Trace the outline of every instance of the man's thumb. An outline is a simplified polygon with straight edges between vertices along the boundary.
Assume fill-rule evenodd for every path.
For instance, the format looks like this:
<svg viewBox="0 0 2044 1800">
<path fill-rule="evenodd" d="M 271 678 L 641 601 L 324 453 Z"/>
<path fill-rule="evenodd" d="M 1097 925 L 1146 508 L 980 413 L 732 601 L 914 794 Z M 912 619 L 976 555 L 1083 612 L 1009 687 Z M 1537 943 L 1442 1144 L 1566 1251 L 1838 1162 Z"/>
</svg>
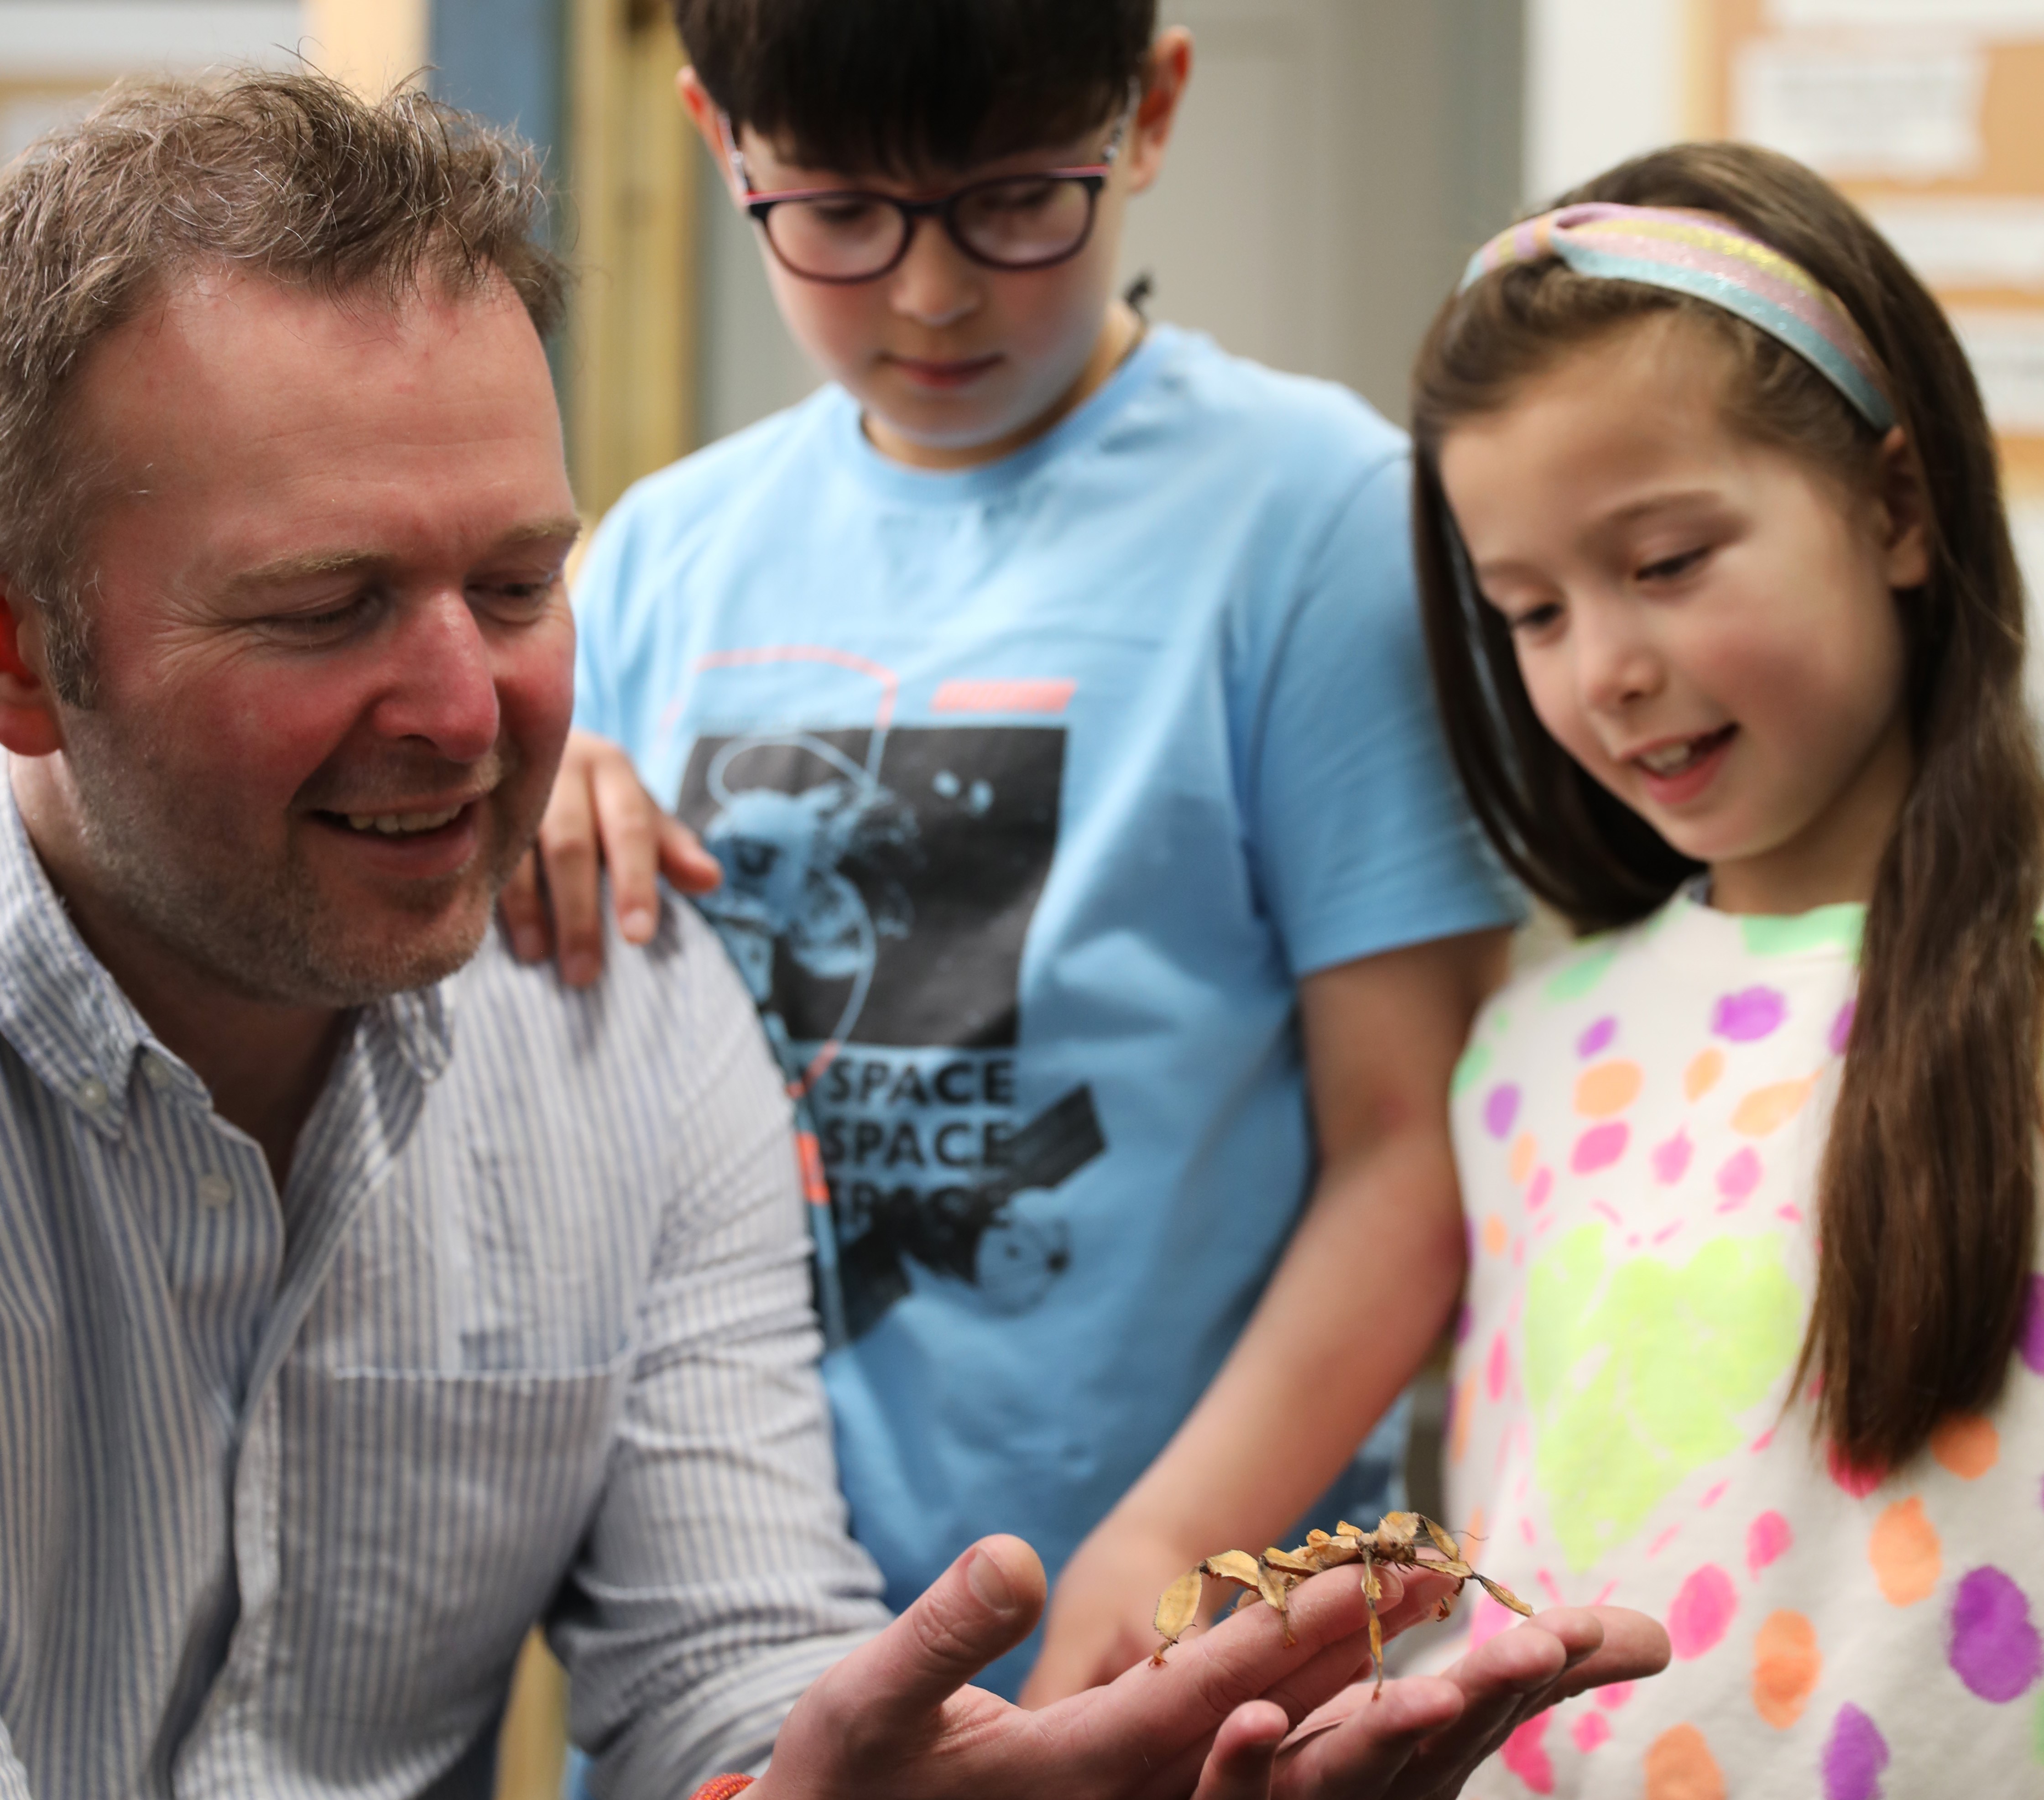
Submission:
<svg viewBox="0 0 2044 1800">
<path fill-rule="evenodd" d="M 1028 1544 L 1012 1536 L 993 1536 L 969 1548 L 869 1648 L 873 1658 L 866 1692 L 869 1704 L 894 1713 L 905 1725 L 933 1711 L 991 1662 L 1024 1640 L 1033 1628 L 1045 1602 L 1046 1582 L 1041 1563 Z"/>
</svg>

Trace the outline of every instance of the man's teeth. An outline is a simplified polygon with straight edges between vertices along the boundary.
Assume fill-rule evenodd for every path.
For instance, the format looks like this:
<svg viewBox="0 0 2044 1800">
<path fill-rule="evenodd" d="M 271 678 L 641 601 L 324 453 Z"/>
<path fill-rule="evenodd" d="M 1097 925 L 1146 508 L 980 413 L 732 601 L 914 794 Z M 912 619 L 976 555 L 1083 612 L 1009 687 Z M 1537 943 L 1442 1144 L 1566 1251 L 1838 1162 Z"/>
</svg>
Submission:
<svg viewBox="0 0 2044 1800">
<path fill-rule="evenodd" d="M 348 824 L 356 831 L 375 831 L 386 836 L 428 832 L 442 828 L 459 816 L 460 806 L 437 812 L 378 814 L 347 813 Z"/>
</svg>

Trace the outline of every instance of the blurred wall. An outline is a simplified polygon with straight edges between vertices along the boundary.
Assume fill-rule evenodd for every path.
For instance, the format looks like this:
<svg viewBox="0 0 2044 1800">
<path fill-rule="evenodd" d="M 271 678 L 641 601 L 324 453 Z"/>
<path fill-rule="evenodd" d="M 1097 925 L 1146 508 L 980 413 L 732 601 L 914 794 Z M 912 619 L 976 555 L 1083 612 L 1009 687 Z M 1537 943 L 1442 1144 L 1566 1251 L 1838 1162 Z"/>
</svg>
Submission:
<svg viewBox="0 0 2044 1800">
<path fill-rule="evenodd" d="M 1164 17 L 1193 30 L 1195 71 L 1163 180 L 1132 209 L 1124 275 L 1150 272 L 1156 289 L 1151 313 L 1212 332 L 1227 348 L 1279 367 L 1347 382 L 1393 416 L 1403 418 L 1407 368 L 1427 322 L 1474 244 L 1512 214 L 1522 190 L 1524 25 L 1521 0 L 1165 0 Z M 816 379 L 774 317 L 751 233 L 705 158 L 702 173 L 701 434 L 714 439 L 801 396 Z"/>
</svg>

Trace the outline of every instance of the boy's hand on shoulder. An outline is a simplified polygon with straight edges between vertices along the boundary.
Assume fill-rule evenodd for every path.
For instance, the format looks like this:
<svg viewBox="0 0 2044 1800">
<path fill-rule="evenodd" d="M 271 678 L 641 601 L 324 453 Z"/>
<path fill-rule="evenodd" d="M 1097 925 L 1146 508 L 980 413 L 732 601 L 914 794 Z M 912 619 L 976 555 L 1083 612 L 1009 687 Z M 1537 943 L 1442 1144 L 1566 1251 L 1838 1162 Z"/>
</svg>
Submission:
<svg viewBox="0 0 2044 1800">
<path fill-rule="evenodd" d="M 587 987 L 598 979 L 603 963 L 601 877 L 609 870 L 613 903 L 621 934 L 630 943 L 647 942 L 658 926 L 659 876 L 686 894 L 709 893 L 721 883 L 721 868 L 689 829 L 663 811 L 643 787 L 626 752 L 604 738 L 579 730 L 571 733 L 535 848 L 525 856 L 501 896 L 500 907 L 515 955 L 529 963 L 555 955 L 563 978 L 570 986 Z"/>
</svg>

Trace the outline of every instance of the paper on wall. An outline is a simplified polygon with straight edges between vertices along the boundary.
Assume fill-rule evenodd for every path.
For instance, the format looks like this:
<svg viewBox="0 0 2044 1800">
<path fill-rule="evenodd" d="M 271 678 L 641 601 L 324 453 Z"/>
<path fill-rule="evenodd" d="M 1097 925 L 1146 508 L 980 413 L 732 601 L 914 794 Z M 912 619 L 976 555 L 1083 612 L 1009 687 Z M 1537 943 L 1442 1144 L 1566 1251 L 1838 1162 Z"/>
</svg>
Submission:
<svg viewBox="0 0 2044 1800">
<path fill-rule="evenodd" d="M 1992 425 L 1999 434 L 2044 437 L 2044 313 L 1991 309 L 1954 309 L 1949 316 L 1973 367 Z"/>
<path fill-rule="evenodd" d="M 2044 497 L 2011 495 L 2008 506 L 2008 517 L 2014 546 L 2027 592 L 2027 647 L 2024 683 L 2032 714 L 2044 721 Z"/>
<path fill-rule="evenodd" d="M 1768 18 L 1777 29 L 1923 29 L 2003 38 L 2044 37 L 2044 0 L 1769 0 Z"/>
<path fill-rule="evenodd" d="M 1739 53 L 1733 82 L 1735 134 L 1785 152 L 1829 176 L 1924 180 L 1973 174 L 1984 158 L 1981 116 L 1988 71 L 1988 56 L 1977 46 L 1858 48 L 1765 40 L 1749 44 Z"/>
<path fill-rule="evenodd" d="M 2044 290 L 2044 198 L 2009 196 L 1918 199 L 1883 199 L 1867 205 L 1871 221 L 1929 287 L 1942 289 L 1995 287 Z"/>
</svg>

